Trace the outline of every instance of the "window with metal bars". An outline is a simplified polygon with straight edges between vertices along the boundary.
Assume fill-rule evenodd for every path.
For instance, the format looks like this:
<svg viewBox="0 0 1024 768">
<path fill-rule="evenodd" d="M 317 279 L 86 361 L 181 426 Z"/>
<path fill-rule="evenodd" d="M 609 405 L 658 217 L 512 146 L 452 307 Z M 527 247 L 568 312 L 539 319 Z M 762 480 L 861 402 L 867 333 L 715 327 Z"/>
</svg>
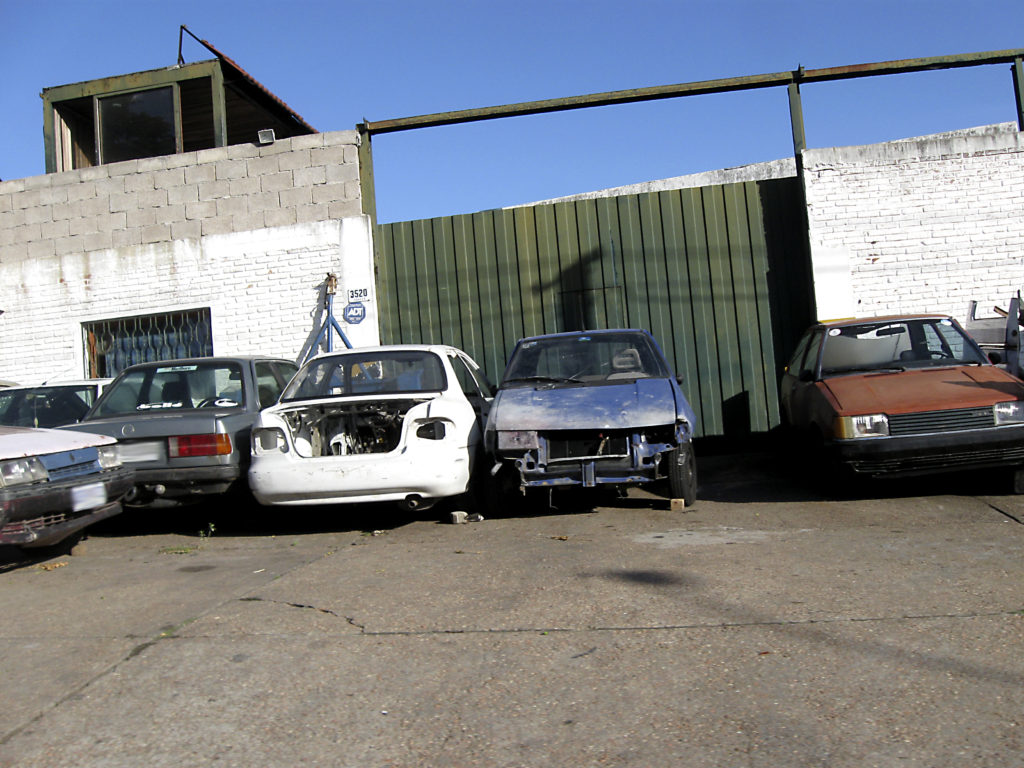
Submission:
<svg viewBox="0 0 1024 768">
<path fill-rule="evenodd" d="M 169 360 L 188 357 L 208 357 L 213 355 L 212 333 L 209 308 L 198 309 L 97 321 L 83 324 L 83 329 L 88 376 L 95 378 L 113 377 L 125 368 L 136 363 Z"/>
</svg>

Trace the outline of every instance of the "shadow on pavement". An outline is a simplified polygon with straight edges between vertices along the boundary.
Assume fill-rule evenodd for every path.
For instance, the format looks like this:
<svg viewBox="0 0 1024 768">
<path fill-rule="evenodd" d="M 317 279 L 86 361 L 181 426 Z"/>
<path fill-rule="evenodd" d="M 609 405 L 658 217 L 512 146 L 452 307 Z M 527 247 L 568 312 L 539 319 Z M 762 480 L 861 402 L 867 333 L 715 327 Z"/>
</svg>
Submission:
<svg viewBox="0 0 1024 768">
<path fill-rule="evenodd" d="M 816 476 L 801 461 L 783 452 L 711 455 L 698 459 L 698 499 L 730 503 L 833 501 L 949 495 L 968 496 L 1009 494 L 1012 489 L 1012 472 L 1007 469 L 980 470 L 878 479 L 836 475 Z"/>
</svg>

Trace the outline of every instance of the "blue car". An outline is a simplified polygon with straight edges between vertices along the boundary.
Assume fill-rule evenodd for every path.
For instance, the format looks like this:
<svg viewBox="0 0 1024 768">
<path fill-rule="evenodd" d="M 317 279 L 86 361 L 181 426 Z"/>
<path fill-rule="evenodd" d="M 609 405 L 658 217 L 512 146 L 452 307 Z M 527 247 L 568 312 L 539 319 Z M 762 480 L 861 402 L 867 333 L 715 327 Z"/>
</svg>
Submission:
<svg viewBox="0 0 1024 768">
<path fill-rule="evenodd" d="M 563 333 L 523 338 L 515 347 L 490 411 L 485 433 L 485 444 L 494 461 L 492 474 L 518 485 L 522 491 L 533 488 L 628 486 L 666 479 L 670 496 L 692 506 L 696 497 L 697 475 L 692 441 L 695 425 L 695 415 L 654 338 L 647 331 L 634 329 L 607 330 Z"/>
</svg>

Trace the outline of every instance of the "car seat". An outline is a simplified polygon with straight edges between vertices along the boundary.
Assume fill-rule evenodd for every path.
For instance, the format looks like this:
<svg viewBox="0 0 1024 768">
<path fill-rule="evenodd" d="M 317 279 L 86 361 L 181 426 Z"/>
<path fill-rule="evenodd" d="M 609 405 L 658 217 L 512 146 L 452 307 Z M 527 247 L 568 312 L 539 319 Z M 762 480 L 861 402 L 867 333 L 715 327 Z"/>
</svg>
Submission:
<svg viewBox="0 0 1024 768">
<path fill-rule="evenodd" d="M 187 407 L 191 407 L 191 403 L 188 397 L 187 389 L 182 381 L 169 381 L 163 384 L 161 391 L 161 400 L 165 403 L 175 403 L 182 402 Z"/>
<path fill-rule="evenodd" d="M 639 352 L 636 348 L 624 348 L 615 354 L 611 362 L 612 373 L 607 376 L 608 380 L 615 379 L 636 378 L 644 375 L 642 369 Z"/>
</svg>

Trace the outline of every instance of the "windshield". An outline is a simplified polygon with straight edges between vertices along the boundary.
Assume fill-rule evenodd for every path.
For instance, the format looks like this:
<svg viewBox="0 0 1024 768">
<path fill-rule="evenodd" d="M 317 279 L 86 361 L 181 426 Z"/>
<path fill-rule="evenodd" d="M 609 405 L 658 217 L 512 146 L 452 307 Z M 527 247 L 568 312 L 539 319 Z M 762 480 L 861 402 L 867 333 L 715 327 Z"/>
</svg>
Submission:
<svg viewBox="0 0 1024 768">
<path fill-rule="evenodd" d="M 824 338 L 821 361 L 821 372 L 823 376 L 840 373 L 879 370 L 901 370 L 942 365 L 967 364 L 982 364 L 988 361 L 973 341 L 949 318 L 931 318 L 867 323 L 830 328 Z"/>
<path fill-rule="evenodd" d="M 505 373 L 502 386 L 526 386 L 542 383 L 558 385 L 617 383 L 644 378 L 664 378 L 669 376 L 666 364 L 647 335 L 633 332 L 544 337 L 523 341 L 516 347 Z"/>
<path fill-rule="evenodd" d="M 99 417 L 198 408 L 242 408 L 245 401 L 241 366 L 235 363 L 213 362 L 148 367 L 126 371 L 110 385 L 90 417 Z"/>
<path fill-rule="evenodd" d="M 46 386 L 27 389 L 0 390 L 0 424 L 7 426 L 20 426 L 49 428 L 77 422 L 83 417 L 92 405 L 95 398 L 96 385 L 66 385 L 64 386 Z"/>
<path fill-rule="evenodd" d="M 438 392 L 447 388 L 446 378 L 440 358 L 432 352 L 413 350 L 342 354 L 314 359 L 302 367 L 282 393 L 281 402 L 328 397 L 388 393 Z"/>
</svg>

